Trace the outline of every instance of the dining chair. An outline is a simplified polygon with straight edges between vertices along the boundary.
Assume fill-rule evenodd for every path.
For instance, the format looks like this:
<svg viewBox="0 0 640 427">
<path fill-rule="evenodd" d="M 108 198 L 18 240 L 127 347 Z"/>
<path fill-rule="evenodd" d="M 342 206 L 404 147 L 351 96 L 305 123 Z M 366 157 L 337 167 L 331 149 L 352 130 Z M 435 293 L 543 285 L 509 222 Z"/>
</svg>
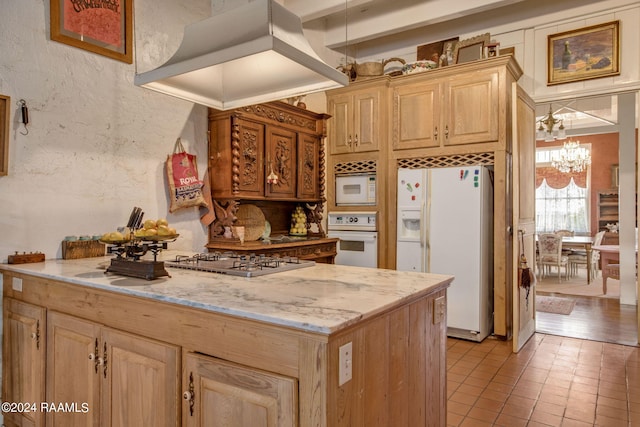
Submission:
<svg viewBox="0 0 640 427">
<path fill-rule="evenodd" d="M 562 230 L 558 230 L 554 231 L 554 233 L 563 237 L 572 237 L 575 235 L 574 231 L 561 229 Z M 574 251 L 571 249 L 563 249 L 562 253 L 567 256 L 571 255 Z"/>
<path fill-rule="evenodd" d="M 565 278 L 568 278 L 568 270 L 569 264 L 567 256 L 562 254 L 562 236 L 554 233 L 540 234 L 538 240 L 538 247 L 539 251 L 538 260 L 538 271 L 540 275 L 539 279 L 541 280 L 546 267 L 550 268 L 556 266 L 558 273 L 558 281 L 561 282 L 561 267 L 564 267 L 565 271 Z"/>
<path fill-rule="evenodd" d="M 582 250 L 574 250 L 573 253 L 568 256 L 570 265 L 569 267 L 572 274 L 576 274 L 579 266 L 582 265 L 587 266 L 587 255 L 586 251 Z M 597 277 L 598 271 L 598 265 L 600 254 L 598 250 L 591 250 L 591 278 Z M 592 246 L 596 246 L 601 244 L 604 237 L 605 231 L 599 231 L 594 237 Z"/>
</svg>

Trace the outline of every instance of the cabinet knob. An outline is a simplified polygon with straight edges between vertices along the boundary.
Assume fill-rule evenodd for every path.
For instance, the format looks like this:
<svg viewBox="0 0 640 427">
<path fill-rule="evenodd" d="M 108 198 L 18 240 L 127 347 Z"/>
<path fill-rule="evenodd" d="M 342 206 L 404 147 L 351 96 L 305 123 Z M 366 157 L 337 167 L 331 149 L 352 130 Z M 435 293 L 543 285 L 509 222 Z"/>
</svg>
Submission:
<svg viewBox="0 0 640 427">
<path fill-rule="evenodd" d="M 438 128 L 436 125 L 434 133 L 434 138 L 437 142 L 438 138 Z"/>
<path fill-rule="evenodd" d="M 88 359 L 90 360 L 94 360 L 95 358 L 95 354 L 91 353 L 88 355 Z"/>
<path fill-rule="evenodd" d="M 37 335 L 38 336 L 34 331 L 30 336 L 32 337 L 30 338 L 34 340 L 37 339 Z"/>
<path fill-rule="evenodd" d="M 189 401 L 193 399 L 193 393 L 192 393 L 189 391 L 185 391 L 183 394 L 183 399 Z"/>
<path fill-rule="evenodd" d="M 356 133 L 355 138 L 354 144 L 357 148 L 358 144 L 358 136 Z"/>
<path fill-rule="evenodd" d="M 347 145 L 351 146 L 352 142 L 352 138 L 350 134 L 347 142 Z"/>
<path fill-rule="evenodd" d="M 445 138 L 448 139 L 449 133 L 448 125 L 446 125 L 445 128 Z"/>
</svg>

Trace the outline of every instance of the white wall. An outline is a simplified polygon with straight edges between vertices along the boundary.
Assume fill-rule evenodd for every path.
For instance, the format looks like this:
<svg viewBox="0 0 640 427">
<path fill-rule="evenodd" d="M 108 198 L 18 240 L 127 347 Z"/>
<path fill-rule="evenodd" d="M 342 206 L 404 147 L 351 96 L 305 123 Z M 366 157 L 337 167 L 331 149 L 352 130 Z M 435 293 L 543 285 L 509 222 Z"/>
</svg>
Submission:
<svg viewBox="0 0 640 427">
<path fill-rule="evenodd" d="M 169 215 L 164 163 L 177 138 L 181 137 L 187 151 L 197 155 L 200 176 L 206 171 L 206 108 L 134 86 L 134 74 L 155 67 L 167 59 L 180 42 L 184 24 L 208 17 L 211 11 L 210 0 L 190 0 L 187 6 L 171 0 L 135 0 L 136 60 L 131 65 L 50 40 L 49 31 L 49 2 L 40 0 L 1 1 L 0 26 L 0 94 L 11 96 L 11 117 L 9 147 L 9 175 L 0 177 L 0 261 L 5 262 L 14 251 L 41 251 L 49 258 L 61 258 L 60 243 L 65 236 L 102 234 L 126 223 L 133 206 L 139 206 L 145 211 L 145 218 L 166 217 L 182 236 L 171 247 L 200 251 L 207 240 L 207 229 L 200 224 L 198 208 L 184 209 Z M 29 108 L 28 136 L 23 134 L 17 101 L 24 98 Z"/>
</svg>

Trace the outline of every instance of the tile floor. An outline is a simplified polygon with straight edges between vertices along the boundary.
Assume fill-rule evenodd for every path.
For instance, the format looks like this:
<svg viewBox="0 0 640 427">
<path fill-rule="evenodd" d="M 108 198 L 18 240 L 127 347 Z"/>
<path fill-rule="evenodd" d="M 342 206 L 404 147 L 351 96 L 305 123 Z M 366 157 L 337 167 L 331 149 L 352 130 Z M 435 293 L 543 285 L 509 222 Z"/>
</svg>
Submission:
<svg viewBox="0 0 640 427">
<path fill-rule="evenodd" d="M 448 426 L 505 426 L 509 427 L 526 426 L 612 426 L 640 426 L 640 347 L 636 347 L 541 334 L 535 334 L 519 353 L 512 353 L 511 343 L 487 338 L 481 344 L 448 338 L 447 360 Z"/>
</svg>

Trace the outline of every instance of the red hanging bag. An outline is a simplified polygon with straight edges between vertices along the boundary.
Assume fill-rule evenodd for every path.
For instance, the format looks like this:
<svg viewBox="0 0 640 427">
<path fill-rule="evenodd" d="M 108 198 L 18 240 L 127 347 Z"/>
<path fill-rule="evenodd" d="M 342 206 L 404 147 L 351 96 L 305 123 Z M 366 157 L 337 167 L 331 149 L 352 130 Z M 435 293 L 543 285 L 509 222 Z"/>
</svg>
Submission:
<svg viewBox="0 0 640 427">
<path fill-rule="evenodd" d="M 202 191 L 203 183 L 198 177 L 196 156 L 189 154 L 185 151 L 180 138 L 178 138 L 175 145 L 173 154 L 168 155 L 166 166 L 167 177 L 170 190 L 170 207 L 169 211 L 172 213 L 178 209 L 196 206 L 201 206 L 208 207 Z"/>
</svg>

